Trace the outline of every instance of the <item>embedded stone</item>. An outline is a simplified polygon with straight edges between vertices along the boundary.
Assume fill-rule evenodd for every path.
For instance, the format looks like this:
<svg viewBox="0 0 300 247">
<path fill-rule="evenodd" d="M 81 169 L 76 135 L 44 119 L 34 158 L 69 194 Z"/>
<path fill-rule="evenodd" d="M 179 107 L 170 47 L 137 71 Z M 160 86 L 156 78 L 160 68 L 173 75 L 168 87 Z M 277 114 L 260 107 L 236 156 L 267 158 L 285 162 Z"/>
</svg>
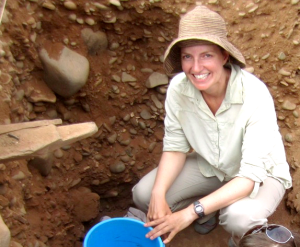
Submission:
<svg viewBox="0 0 300 247">
<path fill-rule="evenodd" d="M 154 88 L 158 86 L 165 85 L 167 85 L 169 82 L 167 75 L 161 73 L 155 72 L 153 72 L 148 78 L 145 85 L 148 88 Z"/>
<path fill-rule="evenodd" d="M 88 78 L 89 72 L 89 61 L 83 56 L 59 43 L 53 44 L 49 42 L 44 45 L 39 54 L 41 60 L 43 65 L 44 71 L 44 79 L 48 86 L 56 93 L 64 97 L 70 97 L 79 91 L 86 83 Z"/>
<path fill-rule="evenodd" d="M 111 172 L 114 173 L 120 173 L 124 171 L 126 167 L 125 168 L 125 164 L 121 161 L 117 162 L 113 164 L 109 165 L 111 166 L 109 167 Z"/>
</svg>

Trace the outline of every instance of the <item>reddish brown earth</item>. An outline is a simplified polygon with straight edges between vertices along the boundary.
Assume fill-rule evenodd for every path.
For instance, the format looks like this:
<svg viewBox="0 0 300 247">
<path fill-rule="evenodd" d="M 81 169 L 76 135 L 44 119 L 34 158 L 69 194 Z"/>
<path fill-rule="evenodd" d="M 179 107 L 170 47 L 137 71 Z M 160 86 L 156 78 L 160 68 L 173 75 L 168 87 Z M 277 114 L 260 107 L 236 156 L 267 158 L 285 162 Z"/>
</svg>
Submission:
<svg viewBox="0 0 300 247">
<path fill-rule="evenodd" d="M 64 124 L 94 121 L 100 130 L 93 136 L 58 150 L 64 155 L 54 156 L 52 169 L 49 175 L 43 176 L 25 160 L 0 163 L 0 214 L 12 233 L 12 246 L 20 246 L 81 247 L 85 232 L 104 215 L 115 216 L 123 216 L 132 204 L 131 195 L 131 188 L 141 177 L 157 165 L 162 149 L 163 125 L 164 111 L 153 110 L 151 97 L 154 93 L 163 104 L 165 95 L 154 89 L 145 88 L 145 83 L 150 74 L 140 71 L 144 68 L 163 73 L 161 58 L 169 42 L 176 36 L 179 14 L 184 12 L 195 1 L 187 0 L 119 1 L 121 7 L 116 6 L 116 1 L 97 1 L 108 9 L 97 9 L 92 1 L 75 0 L 77 8 L 73 10 L 66 9 L 60 0 L 47 1 L 37 0 L 8 0 L 1 25 L 0 46 L 0 82 L 0 123 L 5 124 L 55 118 L 62 118 Z M 299 171 L 299 124 L 300 40 L 299 19 L 300 3 L 296 0 L 280 0 L 276 1 L 262 0 L 203 0 L 201 2 L 222 15 L 227 21 L 229 38 L 245 55 L 248 70 L 263 80 L 270 90 L 274 98 L 278 119 L 294 181 L 294 188 L 286 192 L 286 197 L 270 220 L 287 226 L 298 232 L 300 226 Z M 36 93 L 46 93 L 42 78 L 43 68 L 38 56 L 38 50 L 46 40 L 55 43 L 62 43 L 67 37 L 69 42 L 66 46 L 87 58 L 90 64 L 90 72 L 87 84 L 75 95 L 70 98 L 65 99 L 57 95 L 55 103 L 32 103 L 27 95 L 20 98 L 18 93 L 33 84 Z M 220 226 L 209 235 L 201 236 L 190 227 L 180 233 L 176 237 L 168 246 L 226 246 L 229 236 Z M 98 54 L 89 54 L 80 34 L 85 27 L 106 32 L 109 44 L 118 43 L 119 47 L 113 51 L 109 48 Z M 113 75 L 120 76 L 124 71 L 138 79 L 135 85 L 112 80 Z M 109 167 L 121 161 L 125 164 L 125 170 L 119 173 L 113 173 Z M 144 109 L 152 113 L 152 118 L 145 120 L 141 119 L 140 114 Z M 113 143 L 108 142 L 108 138 L 116 132 L 118 139 Z M 95 24 L 89 25 L 84 22 L 88 17 L 94 20 Z M 75 13 L 79 21 L 70 21 L 69 16 Z M 113 93 L 112 85 L 118 86 L 120 94 Z M 46 8 L 47 4 L 53 4 L 56 9 Z M 112 57 L 117 57 L 116 63 L 109 62 Z M 146 127 L 139 125 L 136 121 L 143 121 Z M 16 179 L 16 175 L 21 174 L 22 178 Z M 111 21 L 115 15 L 115 23 Z"/>
</svg>

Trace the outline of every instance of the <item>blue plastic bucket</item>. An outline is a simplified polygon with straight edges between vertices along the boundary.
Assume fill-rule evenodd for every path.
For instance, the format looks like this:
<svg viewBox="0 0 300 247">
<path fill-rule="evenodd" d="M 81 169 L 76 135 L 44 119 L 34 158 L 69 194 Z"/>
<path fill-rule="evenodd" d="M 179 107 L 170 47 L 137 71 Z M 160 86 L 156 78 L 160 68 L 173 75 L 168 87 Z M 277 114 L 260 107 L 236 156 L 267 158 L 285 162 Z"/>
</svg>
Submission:
<svg viewBox="0 0 300 247">
<path fill-rule="evenodd" d="M 112 218 L 101 222 L 97 224 L 90 229 L 86 235 L 84 240 L 83 247 L 140 247 L 163 247 L 165 246 L 160 237 L 159 237 L 154 240 L 150 240 L 144 236 L 153 229 L 150 227 L 144 227 L 144 222 L 139 221 L 134 219 L 123 217 L 125 218 Z"/>
</svg>

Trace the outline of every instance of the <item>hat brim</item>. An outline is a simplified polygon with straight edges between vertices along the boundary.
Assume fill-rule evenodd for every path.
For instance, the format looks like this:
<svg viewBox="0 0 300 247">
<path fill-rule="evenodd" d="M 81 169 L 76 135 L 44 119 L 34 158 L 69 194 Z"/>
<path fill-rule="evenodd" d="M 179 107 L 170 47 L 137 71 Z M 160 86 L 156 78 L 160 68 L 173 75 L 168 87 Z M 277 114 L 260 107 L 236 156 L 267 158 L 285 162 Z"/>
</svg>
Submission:
<svg viewBox="0 0 300 247">
<path fill-rule="evenodd" d="M 243 68 L 244 68 L 246 64 L 243 56 L 239 50 L 232 44 L 226 39 L 223 38 L 223 39 L 217 36 L 188 36 L 190 37 L 178 38 L 176 39 L 171 42 L 166 51 L 164 57 L 164 67 L 167 74 L 167 75 L 171 76 L 178 73 L 182 72 L 181 59 L 180 53 L 181 51 L 180 46 L 179 48 L 178 43 L 183 41 L 190 40 L 202 40 L 210 42 L 215 44 L 221 47 L 225 50 L 229 52 L 231 58 L 230 62 L 234 64 L 236 64 Z"/>
</svg>

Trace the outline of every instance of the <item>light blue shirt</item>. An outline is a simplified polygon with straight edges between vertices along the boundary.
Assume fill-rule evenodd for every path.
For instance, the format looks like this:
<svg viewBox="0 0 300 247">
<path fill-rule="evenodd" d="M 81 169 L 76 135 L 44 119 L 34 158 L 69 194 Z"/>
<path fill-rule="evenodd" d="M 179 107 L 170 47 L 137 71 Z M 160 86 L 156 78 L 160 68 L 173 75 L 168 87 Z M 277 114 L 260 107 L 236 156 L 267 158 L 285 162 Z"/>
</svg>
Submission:
<svg viewBox="0 0 300 247">
<path fill-rule="evenodd" d="M 166 111 L 164 144 L 163 151 L 174 151 L 188 153 L 192 148 L 197 154 L 197 158 L 200 171 L 205 177 L 217 176 L 220 181 L 228 181 L 235 177 L 246 177 L 256 182 L 251 197 L 255 196 L 261 183 L 269 176 L 277 179 L 287 188 L 292 187 L 292 182 L 281 135 L 279 131 L 273 99 L 266 85 L 256 77 L 235 65 L 231 65 L 231 73 L 224 100 L 214 116 L 204 100 L 201 93 L 187 78 L 183 72 L 177 75 L 171 80 L 167 93 L 165 104 Z"/>
</svg>

